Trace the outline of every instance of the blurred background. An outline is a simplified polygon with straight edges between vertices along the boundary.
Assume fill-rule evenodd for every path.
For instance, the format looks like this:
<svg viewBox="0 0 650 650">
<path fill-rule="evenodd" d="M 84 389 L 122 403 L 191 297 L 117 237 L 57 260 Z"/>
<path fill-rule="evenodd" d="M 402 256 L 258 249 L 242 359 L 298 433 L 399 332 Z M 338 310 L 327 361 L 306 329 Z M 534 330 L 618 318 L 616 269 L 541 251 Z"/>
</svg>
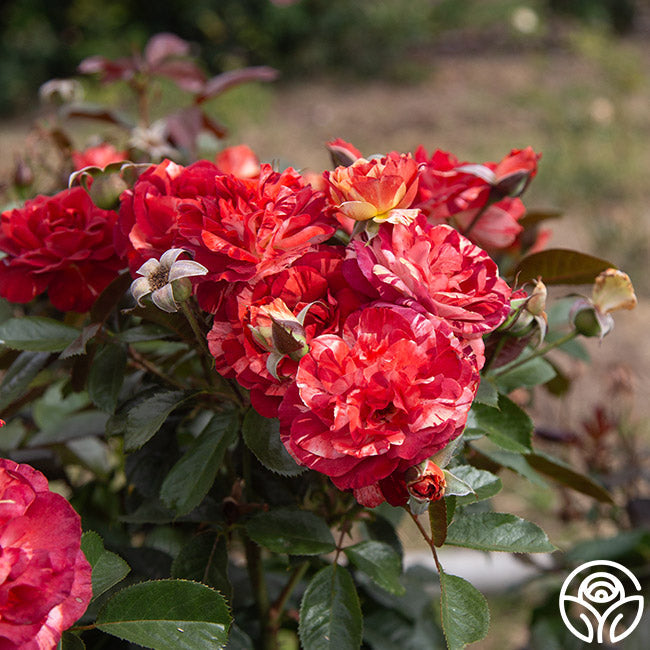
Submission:
<svg viewBox="0 0 650 650">
<path fill-rule="evenodd" d="M 561 489 L 532 487 L 514 474 L 503 477 L 507 487 L 494 505 L 541 523 L 558 546 L 576 559 L 628 559 L 646 578 L 650 560 L 650 484 L 648 479 L 650 354 L 648 337 L 650 278 L 650 4 L 645 0 L 198 0 L 160 0 L 154 5 L 123 0 L 6 0 L 0 4 L 0 136 L 3 146 L 0 182 L 14 183 L 26 140 L 36 124 L 52 118 L 37 102 L 39 86 L 50 79 L 75 77 L 80 60 L 96 54 L 115 59 L 140 51 L 153 34 L 170 31 L 188 41 L 209 75 L 253 65 L 271 65 L 281 73 L 274 84 L 244 84 L 206 103 L 208 111 L 229 129 L 224 141 L 206 141 L 202 155 L 210 158 L 222 147 L 247 142 L 263 160 L 319 172 L 331 165 L 323 143 L 340 136 L 367 154 L 414 150 L 419 145 L 451 151 L 463 162 L 498 161 L 512 149 L 529 145 L 542 154 L 539 173 L 524 198 L 528 209 L 562 212 L 552 223 L 551 247 L 570 247 L 608 259 L 631 275 L 640 303 L 635 311 L 616 315 L 616 329 L 601 344 L 592 340 L 586 349 L 593 361 L 557 358 L 566 381 L 549 390 L 517 396 L 534 413 L 539 444 L 603 481 L 615 495 L 618 507 L 601 506 Z M 556 595 L 561 580 L 549 575 L 504 592 L 497 577 L 488 591 L 493 623 L 489 639 L 472 647 L 489 650 L 569 648 L 557 625 Z M 100 85 L 96 78 L 81 79 L 86 101 L 112 105 L 126 113 L 133 110 L 123 84 Z M 110 126 L 79 120 L 71 127 L 76 149 L 91 144 L 90 133 L 120 144 Z M 163 111 L 178 98 L 166 91 L 157 107 Z M 637 636 L 642 648 L 650 636 L 649 623 Z M 406 543 L 420 548 L 417 538 L 404 530 Z"/>
</svg>

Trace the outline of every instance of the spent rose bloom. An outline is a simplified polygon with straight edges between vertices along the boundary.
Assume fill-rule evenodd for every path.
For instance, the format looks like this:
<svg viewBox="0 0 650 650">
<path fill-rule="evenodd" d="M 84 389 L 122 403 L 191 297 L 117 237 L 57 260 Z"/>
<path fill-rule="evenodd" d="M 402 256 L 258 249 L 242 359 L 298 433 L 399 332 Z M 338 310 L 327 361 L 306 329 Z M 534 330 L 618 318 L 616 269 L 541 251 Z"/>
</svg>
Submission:
<svg viewBox="0 0 650 650">
<path fill-rule="evenodd" d="M 405 308 L 379 303 L 352 314 L 346 322 L 342 337 L 327 333 L 312 340 L 309 353 L 300 360 L 295 384 L 290 386 L 279 409 L 282 442 L 297 462 L 329 476 L 339 489 L 356 489 L 370 486 L 387 477 L 402 465 L 410 466 L 427 459 L 461 433 L 478 385 L 478 371 L 474 360 L 465 354 L 463 348 L 444 321 Z"/>
<path fill-rule="evenodd" d="M 585 336 L 597 336 L 601 339 L 613 329 L 614 321 L 611 312 L 623 309 L 628 310 L 634 309 L 638 303 L 631 280 L 627 274 L 617 269 L 609 268 L 599 274 L 596 278 L 593 286 L 591 299 L 582 297 L 577 299 L 571 309 L 570 318 L 578 332 Z"/>
<path fill-rule="evenodd" d="M 49 650 L 55 648 L 63 631 L 71 626 L 85 611 L 92 597 L 91 568 L 80 548 L 81 525 L 79 516 L 62 496 L 49 491 L 47 480 L 42 474 L 28 465 L 0 458 L 0 647 L 7 650 Z"/>
<path fill-rule="evenodd" d="M 408 226 L 400 225 L 384 226 L 370 242 L 353 241 L 351 257 L 346 263 L 344 271 L 352 287 L 372 298 L 409 306 L 416 310 L 428 312 L 448 322 L 458 337 L 468 340 L 477 339 L 500 325 L 509 313 L 510 287 L 499 276 L 496 264 L 484 251 L 447 225 L 431 226 L 422 215 Z"/>
<path fill-rule="evenodd" d="M 361 157 L 348 166 L 340 166 L 331 172 L 325 172 L 324 176 L 330 187 L 330 199 L 340 212 L 354 221 L 364 221 L 373 220 L 377 222 L 408 223 L 418 214 L 418 210 L 410 209 L 417 192 L 418 182 L 418 165 L 410 155 L 391 152 L 385 157 L 368 160 Z"/>
<path fill-rule="evenodd" d="M 140 176 L 132 189 L 128 189 L 122 194 L 118 222 L 115 235 L 116 247 L 120 255 L 126 256 L 132 275 L 150 258 L 158 258 L 166 251 L 175 247 L 184 247 L 178 236 L 178 205 L 184 201 L 198 201 L 198 197 L 211 193 L 214 183 L 214 179 L 220 172 L 216 165 L 208 161 L 200 161 L 187 167 L 179 165 L 169 160 L 165 160 L 159 164 L 150 168 Z"/>
<path fill-rule="evenodd" d="M 281 271 L 317 244 L 326 240 L 335 232 L 335 223 L 325 208 L 325 198 L 322 192 L 314 191 L 297 172 L 290 168 L 276 173 L 270 165 L 262 163 L 259 178 L 243 179 L 228 173 L 216 176 L 213 190 L 193 201 L 185 201 L 180 205 L 179 232 L 183 240 L 183 248 L 192 252 L 195 260 L 209 269 L 208 280 L 248 281 L 254 278 L 258 279 Z"/>
<path fill-rule="evenodd" d="M 442 223 L 452 219 L 459 229 L 479 245 L 489 249 L 501 249 L 513 245 L 523 227 L 518 223 L 525 213 L 525 209 L 518 197 L 536 174 L 539 157 L 530 146 L 522 150 L 514 150 L 499 163 L 470 164 L 461 162 L 452 154 L 438 150 L 429 157 L 422 146 L 415 151 L 415 158 L 420 165 L 418 193 L 413 206 L 422 209 L 432 223 Z"/>
<path fill-rule="evenodd" d="M 100 293 L 118 274 L 123 265 L 115 251 L 112 232 L 118 215 L 114 212 L 96 207 L 86 191 L 78 186 L 49 197 L 39 196 L 26 202 L 24 206 L 2 213 L 0 228 L 0 250 L 8 254 L 0 263 L 0 295 L 12 302 L 26 303 L 47 290 L 50 301 L 60 311 L 86 312 Z"/>
</svg>

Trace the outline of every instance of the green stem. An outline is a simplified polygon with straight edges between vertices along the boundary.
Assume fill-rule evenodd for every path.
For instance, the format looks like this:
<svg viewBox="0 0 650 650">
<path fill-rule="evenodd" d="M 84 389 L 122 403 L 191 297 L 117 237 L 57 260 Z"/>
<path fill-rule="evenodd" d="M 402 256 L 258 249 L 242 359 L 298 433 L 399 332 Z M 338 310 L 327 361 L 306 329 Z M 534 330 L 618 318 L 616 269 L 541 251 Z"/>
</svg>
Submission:
<svg viewBox="0 0 650 650">
<path fill-rule="evenodd" d="M 485 375 L 493 363 L 497 358 L 504 346 L 506 341 L 507 335 L 502 334 L 500 339 L 498 341 L 492 354 L 485 364 L 482 370 L 482 374 Z"/>
<path fill-rule="evenodd" d="M 127 350 L 132 365 L 145 370 L 156 376 L 162 380 L 181 390 L 185 390 L 187 387 L 171 377 L 166 375 L 160 368 L 147 359 L 131 346 L 127 346 Z"/>
<path fill-rule="evenodd" d="M 429 546 L 432 552 L 433 558 L 440 575 L 442 572 L 442 567 L 440 563 L 438 558 L 434 541 L 427 533 L 423 526 L 419 520 L 417 515 L 413 514 L 409 508 L 405 508 L 414 522 L 418 529 Z"/>
<path fill-rule="evenodd" d="M 181 310 L 188 321 L 202 352 L 208 359 L 212 359 L 212 356 L 206 342 L 206 337 L 200 326 L 197 318 L 193 311 L 186 301 L 182 301 L 180 305 Z"/>
<path fill-rule="evenodd" d="M 469 234 L 477 223 L 482 215 L 486 212 L 487 208 L 491 206 L 495 202 L 488 199 L 486 202 L 474 217 L 466 229 L 462 233 L 465 237 L 469 237 Z"/>
<path fill-rule="evenodd" d="M 537 350 L 530 355 L 524 358 L 522 358 L 508 365 L 502 367 L 492 373 L 492 377 L 498 377 L 514 369 L 524 365 L 530 361 L 545 355 L 550 351 L 561 346 L 575 338 L 578 334 L 577 330 L 572 330 L 571 332 L 551 343 Z"/>
<path fill-rule="evenodd" d="M 269 633 L 277 644 L 277 637 L 283 613 L 289 598 L 298 584 L 302 579 L 309 565 L 309 561 L 304 561 L 294 569 L 288 581 L 285 585 L 277 599 L 271 606 L 269 614 Z"/>
<path fill-rule="evenodd" d="M 270 606 L 265 576 L 260 547 L 248 537 L 247 533 L 243 533 L 248 575 L 254 595 L 259 617 L 262 640 L 262 650 L 277 650 L 277 639 L 270 634 L 270 627 L 269 616 Z"/>
</svg>

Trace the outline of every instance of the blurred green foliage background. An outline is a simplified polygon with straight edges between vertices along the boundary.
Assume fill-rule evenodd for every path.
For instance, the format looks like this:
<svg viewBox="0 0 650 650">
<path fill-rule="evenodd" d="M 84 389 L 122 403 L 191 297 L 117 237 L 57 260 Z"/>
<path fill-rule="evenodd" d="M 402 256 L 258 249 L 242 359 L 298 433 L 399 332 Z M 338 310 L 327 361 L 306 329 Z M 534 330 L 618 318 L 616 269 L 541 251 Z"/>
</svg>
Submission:
<svg viewBox="0 0 650 650">
<path fill-rule="evenodd" d="M 6 114 L 29 107 L 37 87 L 50 78 L 71 76 L 82 58 L 98 53 L 113 59 L 134 47 L 140 48 L 153 33 L 171 31 L 200 47 L 203 59 L 212 73 L 251 63 L 277 66 L 285 78 L 327 73 L 412 80 L 422 77 L 422 54 L 450 31 L 469 27 L 494 28 L 507 24 L 510 13 L 518 6 L 529 7 L 540 13 L 570 15 L 584 22 L 605 25 L 623 34 L 634 27 L 635 0 L 535 0 L 527 2 L 503 0 L 300 0 L 293 2 L 285 0 L 195 0 L 190 3 L 179 0 L 164 0 L 154 4 L 124 0 L 5 0 L 0 6 L 0 111 Z M 470 40 L 461 40 L 459 47 L 472 47 Z"/>
</svg>

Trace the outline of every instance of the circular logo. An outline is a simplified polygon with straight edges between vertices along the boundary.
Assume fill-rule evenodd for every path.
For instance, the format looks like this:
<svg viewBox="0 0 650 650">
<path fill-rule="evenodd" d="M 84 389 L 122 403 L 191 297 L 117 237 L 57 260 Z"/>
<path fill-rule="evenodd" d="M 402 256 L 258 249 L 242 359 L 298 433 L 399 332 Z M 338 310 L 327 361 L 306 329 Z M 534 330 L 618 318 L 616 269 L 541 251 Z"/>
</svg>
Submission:
<svg viewBox="0 0 650 650">
<path fill-rule="evenodd" d="M 573 635 L 586 642 L 605 643 L 604 638 L 608 631 L 610 643 L 616 643 L 627 637 L 636 627 L 640 621 L 643 613 L 644 599 L 640 594 L 641 586 L 636 576 L 625 567 L 615 562 L 607 560 L 598 560 L 582 564 L 569 574 L 563 584 L 559 598 L 560 613 L 565 624 Z M 569 609 L 574 614 L 573 621 L 569 617 Z"/>
</svg>

